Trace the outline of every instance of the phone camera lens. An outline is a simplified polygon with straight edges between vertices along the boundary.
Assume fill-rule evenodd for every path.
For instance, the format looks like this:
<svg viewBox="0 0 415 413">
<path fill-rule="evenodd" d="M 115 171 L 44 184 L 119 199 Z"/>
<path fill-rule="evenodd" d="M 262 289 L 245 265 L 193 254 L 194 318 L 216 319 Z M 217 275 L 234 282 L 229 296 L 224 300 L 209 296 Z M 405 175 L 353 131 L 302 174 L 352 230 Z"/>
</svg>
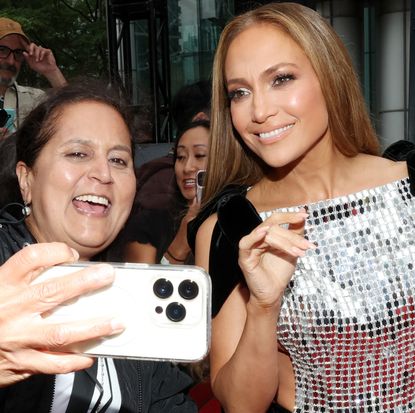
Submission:
<svg viewBox="0 0 415 413">
<path fill-rule="evenodd" d="M 180 283 L 180 284 L 178 288 L 179 293 L 182 298 L 189 300 L 193 299 L 198 295 L 199 289 L 199 288 L 196 282 L 189 280 L 185 280 Z"/>
<path fill-rule="evenodd" d="M 181 304 L 177 302 L 172 302 L 167 306 L 166 311 L 167 318 L 174 322 L 178 322 L 182 321 L 185 317 L 186 315 L 186 311 L 185 307 Z"/>
<path fill-rule="evenodd" d="M 171 282 L 165 279 L 159 279 L 154 283 L 153 288 L 153 290 L 156 296 L 160 298 L 167 298 L 171 296 L 173 292 L 173 286 Z"/>
</svg>

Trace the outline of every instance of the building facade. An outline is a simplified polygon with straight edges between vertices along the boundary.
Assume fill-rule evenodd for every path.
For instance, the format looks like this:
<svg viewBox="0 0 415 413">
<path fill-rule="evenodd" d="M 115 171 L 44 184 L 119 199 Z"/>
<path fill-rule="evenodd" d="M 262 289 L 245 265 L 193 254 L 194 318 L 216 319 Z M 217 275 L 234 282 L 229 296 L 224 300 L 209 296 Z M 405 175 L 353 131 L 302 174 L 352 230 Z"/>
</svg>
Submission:
<svg viewBox="0 0 415 413">
<path fill-rule="evenodd" d="M 142 140 L 157 143 L 174 141 L 174 130 L 169 114 L 169 107 L 172 97 L 182 86 L 210 77 L 214 53 L 221 31 L 228 20 L 236 14 L 270 1 L 232 0 L 162 0 L 138 1 L 108 0 L 108 29 L 111 73 L 113 77 L 123 84 L 133 106 L 137 108 L 141 118 L 146 119 L 149 132 Z M 383 148 L 399 139 L 414 140 L 415 136 L 412 103 L 415 97 L 409 93 L 413 89 L 415 68 L 409 63 L 415 59 L 410 42 L 414 28 L 413 17 L 415 0 L 325 0 L 321 1 L 303 0 L 298 2 L 315 9 L 327 19 L 343 40 L 351 55 L 360 78 L 367 105 L 380 138 Z"/>
</svg>

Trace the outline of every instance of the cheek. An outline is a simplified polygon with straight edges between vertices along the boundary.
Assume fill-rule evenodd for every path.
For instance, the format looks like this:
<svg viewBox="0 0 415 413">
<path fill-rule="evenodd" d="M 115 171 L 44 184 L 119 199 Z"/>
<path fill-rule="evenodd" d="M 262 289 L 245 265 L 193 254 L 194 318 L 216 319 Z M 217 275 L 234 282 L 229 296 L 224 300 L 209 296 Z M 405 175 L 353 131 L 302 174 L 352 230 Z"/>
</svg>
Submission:
<svg viewBox="0 0 415 413">
<path fill-rule="evenodd" d="M 317 85 L 310 85 L 307 87 L 299 88 L 289 99 L 288 103 L 291 109 L 295 111 L 299 115 L 305 117 L 307 116 L 314 117 L 322 112 L 326 112 L 326 105 L 320 87 Z"/>
<path fill-rule="evenodd" d="M 241 109 L 236 106 L 233 104 L 231 104 L 230 112 L 232 123 L 234 126 L 238 131 L 239 133 L 239 129 L 241 126 L 241 119 L 243 119 L 244 118 L 240 115 Z"/>
<path fill-rule="evenodd" d="M 179 183 L 179 181 L 182 175 L 183 169 L 180 164 L 176 162 L 174 167 L 174 171 L 177 182 Z"/>
<path fill-rule="evenodd" d="M 207 165 L 207 157 L 201 159 L 199 159 L 197 163 L 197 169 L 199 170 L 206 169 Z"/>
<path fill-rule="evenodd" d="M 32 185 L 33 190 L 38 192 L 41 196 L 49 194 L 67 193 L 69 188 L 71 188 L 76 180 L 75 176 L 79 174 L 72 171 L 69 171 L 64 168 L 52 168 L 51 169 L 45 168 L 39 168 L 36 174 L 33 178 Z M 60 196 L 56 194 L 56 200 L 59 200 Z"/>
<path fill-rule="evenodd" d="M 126 201 L 132 198 L 134 198 L 137 186 L 137 181 L 133 169 L 129 169 L 121 170 L 114 168 L 112 171 L 112 177 L 114 182 L 113 188 L 115 192 L 121 199 Z"/>
</svg>

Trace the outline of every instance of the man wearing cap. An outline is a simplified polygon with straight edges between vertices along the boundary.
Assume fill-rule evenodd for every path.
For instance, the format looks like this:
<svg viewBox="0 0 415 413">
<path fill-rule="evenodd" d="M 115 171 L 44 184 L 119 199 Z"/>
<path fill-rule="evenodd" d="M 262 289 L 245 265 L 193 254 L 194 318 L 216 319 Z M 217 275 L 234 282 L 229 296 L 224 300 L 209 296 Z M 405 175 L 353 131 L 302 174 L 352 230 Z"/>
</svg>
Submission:
<svg viewBox="0 0 415 413">
<path fill-rule="evenodd" d="M 5 109 L 10 116 L 14 116 L 13 126 L 17 128 L 26 115 L 39 101 L 45 93 L 40 89 L 18 85 L 16 79 L 19 73 L 23 61 L 25 61 L 31 69 L 44 76 L 49 82 L 52 87 L 58 87 L 66 84 L 66 80 L 56 63 L 54 56 L 51 50 L 37 45 L 29 40 L 19 23 L 6 17 L 0 17 L 0 111 L 4 113 L 1 109 Z M 3 128 L 8 124 L 3 121 L 2 128 L 2 133 L 8 133 Z M 2 113 L 0 113 L 0 124 L 2 120 Z"/>
</svg>

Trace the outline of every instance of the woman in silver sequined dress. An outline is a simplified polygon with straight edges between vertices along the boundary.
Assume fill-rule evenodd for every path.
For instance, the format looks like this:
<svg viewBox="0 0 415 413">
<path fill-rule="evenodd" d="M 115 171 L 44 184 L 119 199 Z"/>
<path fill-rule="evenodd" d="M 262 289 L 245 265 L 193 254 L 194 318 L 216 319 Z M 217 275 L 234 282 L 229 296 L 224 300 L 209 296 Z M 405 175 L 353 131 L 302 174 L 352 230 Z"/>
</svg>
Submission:
<svg viewBox="0 0 415 413">
<path fill-rule="evenodd" d="M 223 31 L 214 62 L 212 109 L 212 134 L 204 202 L 216 196 L 229 184 L 248 185 L 246 196 L 264 221 L 239 241 L 239 265 L 245 278 L 234 285 L 215 315 L 212 334 L 211 373 L 214 392 L 227 413 L 265 412 L 273 402 L 292 412 L 415 412 L 415 318 L 414 229 L 415 203 L 410 191 L 407 164 L 379 158 L 379 148 L 350 59 L 342 42 L 319 14 L 298 4 L 279 3 L 266 5 L 235 18 Z M 210 270 L 218 252 L 214 246 L 223 227 L 217 224 L 217 214 L 212 214 L 199 228 L 196 240 L 196 263 Z"/>
</svg>

